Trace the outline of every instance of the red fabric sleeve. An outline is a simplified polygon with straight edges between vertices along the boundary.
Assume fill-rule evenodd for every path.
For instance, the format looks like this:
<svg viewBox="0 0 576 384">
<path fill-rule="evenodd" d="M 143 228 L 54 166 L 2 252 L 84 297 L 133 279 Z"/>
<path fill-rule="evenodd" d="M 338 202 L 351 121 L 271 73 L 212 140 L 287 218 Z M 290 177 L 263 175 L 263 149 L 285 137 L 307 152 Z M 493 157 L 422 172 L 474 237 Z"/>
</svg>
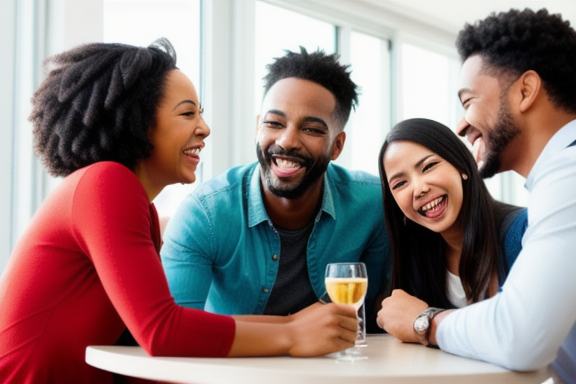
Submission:
<svg viewBox="0 0 576 384">
<path fill-rule="evenodd" d="M 92 261 L 104 288 L 114 307 L 139 344 L 151 355 L 178 356 L 226 356 L 231 348 L 235 332 L 235 323 L 232 318 L 178 306 L 171 295 L 150 230 L 159 224 L 150 221 L 158 218 L 150 215 L 150 206 L 146 193 L 136 176 L 125 167 L 114 163 L 104 163 L 102 167 L 94 167 L 86 172 L 78 184 L 72 201 L 73 233 L 80 247 Z"/>
</svg>

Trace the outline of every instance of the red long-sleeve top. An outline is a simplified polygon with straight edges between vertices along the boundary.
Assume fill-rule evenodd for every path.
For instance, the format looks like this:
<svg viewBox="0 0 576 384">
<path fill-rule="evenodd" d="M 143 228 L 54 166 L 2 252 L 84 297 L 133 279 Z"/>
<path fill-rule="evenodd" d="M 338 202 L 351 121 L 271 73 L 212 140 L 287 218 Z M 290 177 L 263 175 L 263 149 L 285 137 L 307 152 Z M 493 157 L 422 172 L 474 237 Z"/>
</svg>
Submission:
<svg viewBox="0 0 576 384">
<path fill-rule="evenodd" d="M 66 177 L 41 206 L 16 246 L 0 281 L 0 382 L 5 383 L 111 383 L 113 375 L 85 364 L 85 350 L 88 345 L 114 345 L 127 327 L 139 344 L 151 355 L 176 356 L 226 356 L 231 347 L 235 332 L 235 321 L 230 317 L 217 315 L 176 305 L 169 291 L 158 253 L 161 242 L 157 214 L 143 187 L 133 172 L 118 163 L 102 162 L 81 169 Z"/>
</svg>

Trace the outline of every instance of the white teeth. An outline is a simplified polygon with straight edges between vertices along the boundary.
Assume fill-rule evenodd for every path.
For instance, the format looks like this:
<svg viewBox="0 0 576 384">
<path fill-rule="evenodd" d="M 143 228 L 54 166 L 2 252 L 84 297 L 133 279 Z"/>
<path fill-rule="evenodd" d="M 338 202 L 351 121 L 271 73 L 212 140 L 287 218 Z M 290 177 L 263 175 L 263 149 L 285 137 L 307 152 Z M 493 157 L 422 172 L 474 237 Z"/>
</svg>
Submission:
<svg viewBox="0 0 576 384">
<path fill-rule="evenodd" d="M 444 197 L 440 197 L 436 199 L 422 207 L 421 207 L 420 211 L 425 212 L 432 209 L 436 207 L 442 202 L 443 198 Z"/>
<path fill-rule="evenodd" d="M 290 161 L 281 159 L 276 159 L 276 163 L 278 167 L 283 168 L 296 168 L 300 167 L 300 164 L 295 162 Z"/>
<path fill-rule="evenodd" d="M 194 148 L 192 149 L 188 149 L 183 152 L 187 155 L 197 155 L 199 154 L 201 149 L 199 148 Z"/>
</svg>

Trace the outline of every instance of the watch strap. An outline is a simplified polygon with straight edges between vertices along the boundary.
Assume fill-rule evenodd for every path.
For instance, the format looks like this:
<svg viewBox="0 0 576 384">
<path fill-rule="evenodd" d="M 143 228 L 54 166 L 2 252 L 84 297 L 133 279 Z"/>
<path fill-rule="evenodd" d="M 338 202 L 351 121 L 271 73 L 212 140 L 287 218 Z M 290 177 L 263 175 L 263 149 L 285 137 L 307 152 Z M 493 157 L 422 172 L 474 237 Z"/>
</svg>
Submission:
<svg viewBox="0 0 576 384">
<path fill-rule="evenodd" d="M 425 346 L 430 347 L 436 347 L 435 345 L 431 344 L 429 339 L 431 331 L 432 326 L 432 322 L 435 316 L 440 313 L 444 311 L 445 309 L 438 308 L 432 307 L 427 308 L 418 315 L 415 320 L 414 323 L 420 318 L 424 316 L 428 317 L 428 326 L 423 332 L 419 332 L 414 328 L 418 341 Z"/>
</svg>

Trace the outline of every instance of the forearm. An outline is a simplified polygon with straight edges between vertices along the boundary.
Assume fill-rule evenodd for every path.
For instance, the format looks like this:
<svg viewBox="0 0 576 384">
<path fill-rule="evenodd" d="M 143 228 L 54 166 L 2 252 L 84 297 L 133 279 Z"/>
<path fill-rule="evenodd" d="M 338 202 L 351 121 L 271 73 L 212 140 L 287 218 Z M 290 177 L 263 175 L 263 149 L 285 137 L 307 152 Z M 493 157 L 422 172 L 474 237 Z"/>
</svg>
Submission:
<svg viewBox="0 0 576 384">
<path fill-rule="evenodd" d="M 256 315 L 237 315 L 232 317 L 239 322 L 251 323 L 270 324 L 286 324 L 289 320 L 289 318 L 285 316 L 278 316 Z"/>
<path fill-rule="evenodd" d="M 245 321 L 236 319 L 236 331 L 234 341 L 228 356 L 232 357 L 247 356 L 278 356 L 289 355 L 290 345 L 290 340 L 285 323 L 268 323 L 269 316 L 264 316 L 258 321 Z M 253 318 L 258 316 L 247 316 L 247 318 Z"/>
<path fill-rule="evenodd" d="M 236 324 L 235 337 L 228 356 L 276 356 L 280 355 L 301 356 L 319 356 L 338 351 L 353 346 L 356 339 L 357 320 L 355 311 L 352 306 L 332 304 L 323 305 L 315 304 L 293 315 L 284 317 L 266 316 L 239 316 L 235 318 Z"/>
<path fill-rule="evenodd" d="M 519 293 L 527 288 L 508 287 L 508 291 L 493 298 L 453 312 L 439 324 L 435 334 L 436 342 L 442 350 L 455 354 L 485 361 L 502 366 L 508 369 L 522 371 L 538 369 L 550 363 L 554 358 L 560 345 L 576 319 L 574 294 L 574 288 L 566 287 L 571 293 L 565 291 L 560 295 L 539 293 L 529 291 L 523 295 Z M 533 294 L 540 294 L 539 298 Z"/>
</svg>

